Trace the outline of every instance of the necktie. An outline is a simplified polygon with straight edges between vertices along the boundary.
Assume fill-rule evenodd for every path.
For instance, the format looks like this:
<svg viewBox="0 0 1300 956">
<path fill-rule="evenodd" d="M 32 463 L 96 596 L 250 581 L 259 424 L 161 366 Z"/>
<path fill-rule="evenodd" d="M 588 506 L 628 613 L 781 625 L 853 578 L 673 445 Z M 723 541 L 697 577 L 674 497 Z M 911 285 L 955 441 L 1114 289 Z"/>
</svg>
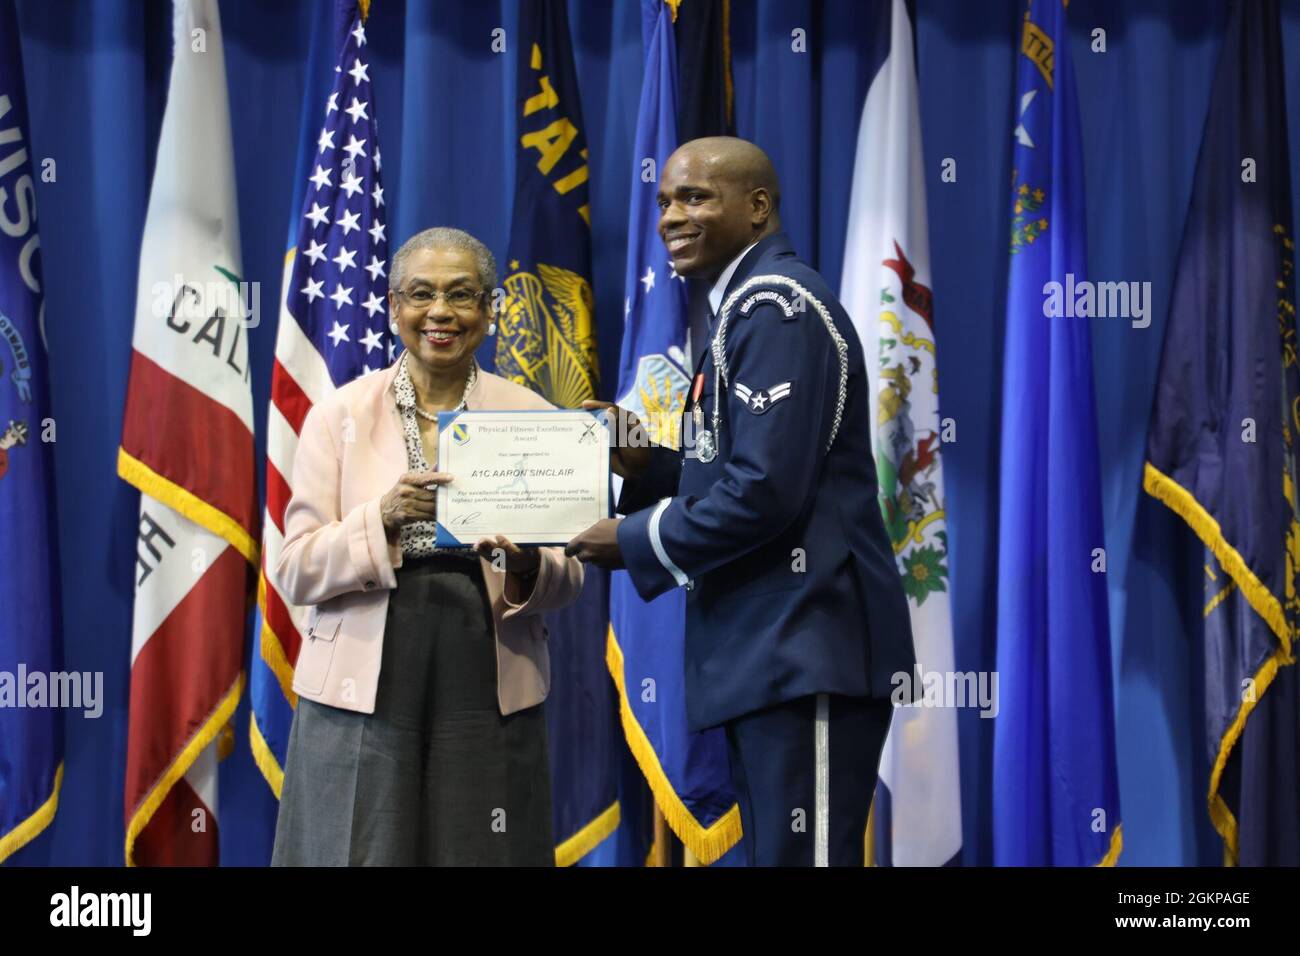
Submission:
<svg viewBox="0 0 1300 956">
<path fill-rule="evenodd" d="M 690 318 L 690 360 L 692 370 L 698 370 L 709 343 L 714 316 L 708 298 L 708 288 L 695 283 L 688 300 L 688 310 Z"/>
</svg>

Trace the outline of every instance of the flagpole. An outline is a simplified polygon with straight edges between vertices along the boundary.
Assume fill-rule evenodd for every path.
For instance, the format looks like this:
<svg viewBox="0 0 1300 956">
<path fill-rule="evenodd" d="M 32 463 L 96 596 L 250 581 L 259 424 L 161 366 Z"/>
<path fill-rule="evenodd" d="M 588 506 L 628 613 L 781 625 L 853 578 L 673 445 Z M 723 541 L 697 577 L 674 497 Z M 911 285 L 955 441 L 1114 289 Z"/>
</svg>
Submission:
<svg viewBox="0 0 1300 956">
<path fill-rule="evenodd" d="M 651 865 L 655 867 L 671 867 L 671 845 L 672 835 L 662 812 L 656 802 L 653 812 L 653 824 L 654 840 L 651 853 Z"/>
</svg>

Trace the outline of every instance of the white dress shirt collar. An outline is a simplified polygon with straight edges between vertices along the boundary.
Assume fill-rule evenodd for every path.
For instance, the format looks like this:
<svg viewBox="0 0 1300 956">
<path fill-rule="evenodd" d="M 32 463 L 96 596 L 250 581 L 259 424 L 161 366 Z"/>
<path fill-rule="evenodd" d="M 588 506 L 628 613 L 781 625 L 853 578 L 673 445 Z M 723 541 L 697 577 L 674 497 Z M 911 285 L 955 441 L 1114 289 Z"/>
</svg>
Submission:
<svg viewBox="0 0 1300 956">
<path fill-rule="evenodd" d="M 721 273 L 708 294 L 708 300 L 713 316 L 718 315 L 727 287 L 745 255 L 759 243 L 757 239 L 738 254 Z"/>
</svg>

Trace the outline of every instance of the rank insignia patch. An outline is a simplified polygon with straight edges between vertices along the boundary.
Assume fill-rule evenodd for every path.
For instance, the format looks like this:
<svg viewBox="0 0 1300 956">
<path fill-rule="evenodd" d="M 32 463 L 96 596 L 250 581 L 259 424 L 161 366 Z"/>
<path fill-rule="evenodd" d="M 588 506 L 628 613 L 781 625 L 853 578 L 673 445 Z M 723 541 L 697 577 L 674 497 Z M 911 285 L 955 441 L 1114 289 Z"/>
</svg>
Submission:
<svg viewBox="0 0 1300 956">
<path fill-rule="evenodd" d="M 771 406 L 790 395 L 793 382 L 786 382 L 775 385 L 767 389 L 754 390 L 737 381 L 735 387 L 735 394 L 753 414 L 761 415 L 765 413 Z"/>
</svg>

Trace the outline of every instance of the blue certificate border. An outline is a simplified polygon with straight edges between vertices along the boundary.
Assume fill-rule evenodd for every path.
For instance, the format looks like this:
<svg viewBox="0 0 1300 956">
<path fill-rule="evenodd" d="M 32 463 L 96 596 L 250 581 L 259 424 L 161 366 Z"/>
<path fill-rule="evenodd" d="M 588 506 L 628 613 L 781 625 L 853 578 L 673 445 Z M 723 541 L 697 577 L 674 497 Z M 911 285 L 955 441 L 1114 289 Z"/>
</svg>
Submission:
<svg viewBox="0 0 1300 956">
<path fill-rule="evenodd" d="M 609 409 L 576 409 L 553 408 L 549 409 L 522 409 L 518 410 L 496 409 L 465 409 L 454 411 L 438 411 L 438 445 L 441 446 L 443 432 L 451 427 L 460 416 L 466 412 L 476 415 L 504 415 L 514 417 L 529 415 L 552 415 L 558 412 L 569 413 L 586 413 L 596 418 L 600 418 L 607 413 Z M 447 548 L 471 548 L 473 544 L 462 541 L 443 525 L 442 521 L 435 521 L 435 546 Z M 566 545 L 568 541 L 558 541 L 545 543 L 531 542 L 520 547 L 544 547 Z M 612 517 L 613 500 L 612 488 L 607 488 L 607 505 L 605 517 Z M 441 455 L 437 469 L 442 469 Z"/>
</svg>

